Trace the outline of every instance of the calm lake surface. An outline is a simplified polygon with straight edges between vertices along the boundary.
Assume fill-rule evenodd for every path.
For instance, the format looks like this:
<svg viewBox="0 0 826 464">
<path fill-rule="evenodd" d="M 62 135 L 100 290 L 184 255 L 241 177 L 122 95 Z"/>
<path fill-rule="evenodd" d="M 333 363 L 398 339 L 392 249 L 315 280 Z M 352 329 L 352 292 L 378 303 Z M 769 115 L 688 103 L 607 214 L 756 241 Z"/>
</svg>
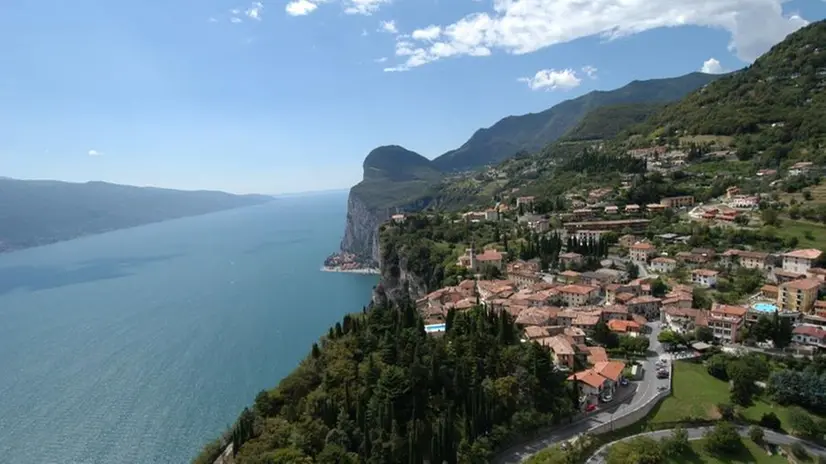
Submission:
<svg viewBox="0 0 826 464">
<path fill-rule="evenodd" d="M 188 463 L 203 444 L 224 430 L 261 389 L 274 387 L 308 352 L 312 343 L 347 312 L 359 311 L 368 301 L 377 277 L 320 272 L 321 261 L 338 247 L 346 213 L 346 193 L 280 199 L 270 204 L 144 226 L 8 254 L 0 255 L 0 462 L 12 464 L 91 463 Z"/>
</svg>

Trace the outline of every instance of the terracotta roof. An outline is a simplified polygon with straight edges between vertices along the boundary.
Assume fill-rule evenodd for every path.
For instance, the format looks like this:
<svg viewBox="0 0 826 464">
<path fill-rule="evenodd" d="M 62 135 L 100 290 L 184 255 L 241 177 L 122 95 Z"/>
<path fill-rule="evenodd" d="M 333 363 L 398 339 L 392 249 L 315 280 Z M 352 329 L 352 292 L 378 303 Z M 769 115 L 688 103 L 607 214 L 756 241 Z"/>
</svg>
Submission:
<svg viewBox="0 0 826 464">
<path fill-rule="evenodd" d="M 670 296 L 663 300 L 662 303 L 665 306 L 672 305 L 678 303 L 682 301 L 693 301 L 693 296 L 681 293 L 676 295 Z"/>
<path fill-rule="evenodd" d="M 742 317 L 748 312 L 747 308 L 741 306 L 737 306 L 720 304 L 715 304 L 712 309 L 712 314 L 722 314 L 726 316 Z"/>
<path fill-rule="evenodd" d="M 778 291 L 778 287 L 774 285 L 766 284 L 761 287 L 761 291 L 767 293 L 777 293 Z"/>
<path fill-rule="evenodd" d="M 642 327 L 647 324 L 647 320 L 644 316 L 637 314 L 632 314 L 631 316 L 633 321 L 637 322 L 640 326 L 641 327 Z"/>
<path fill-rule="evenodd" d="M 642 295 L 635 298 L 628 302 L 627 301 L 627 305 L 643 304 L 652 303 L 659 303 L 663 301 L 659 298 L 655 297 L 646 295 Z"/>
<path fill-rule="evenodd" d="M 652 258 L 652 263 L 675 264 L 676 264 L 676 260 L 670 258 L 664 257 L 658 257 L 653 259 Z"/>
<path fill-rule="evenodd" d="M 548 309 L 540 308 L 529 308 L 520 312 L 520 313 L 515 322 L 521 325 L 546 325 L 552 318 L 552 314 Z"/>
<path fill-rule="evenodd" d="M 800 280 L 794 280 L 780 285 L 784 287 L 798 290 L 809 291 L 819 288 L 821 281 L 814 279 L 798 279 Z"/>
<path fill-rule="evenodd" d="M 626 306 L 622 305 L 609 305 L 602 308 L 601 309 L 602 312 L 606 313 L 627 314 L 628 310 Z"/>
<path fill-rule="evenodd" d="M 730 257 L 734 256 L 738 256 L 741 252 L 741 250 L 733 249 L 729 249 L 722 253 L 721 256 Z"/>
<path fill-rule="evenodd" d="M 568 380 L 575 380 L 581 382 L 590 386 L 594 388 L 599 388 L 605 383 L 606 379 L 594 371 L 590 369 L 588 370 L 576 373 L 568 377 Z"/>
<path fill-rule="evenodd" d="M 784 277 L 790 279 L 795 279 L 804 278 L 805 274 L 783 270 L 784 269 L 775 269 L 774 272 L 775 277 Z"/>
<path fill-rule="evenodd" d="M 548 336 L 548 331 L 546 328 L 538 326 L 527 326 L 524 330 L 526 337 L 530 340 L 546 337 Z"/>
<path fill-rule="evenodd" d="M 769 253 L 750 251 L 742 251 L 738 253 L 741 258 L 748 258 L 764 260 L 769 257 Z"/>
<path fill-rule="evenodd" d="M 708 277 L 712 277 L 718 275 L 718 271 L 707 269 L 697 269 L 692 271 L 692 274 L 695 274 Z"/>
<path fill-rule="evenodd" d="M 608 327 L 611 331 L 616 332 L 624 333 L 629 332 L 635 332 L 639 331 L 640 327 L 638 323 L 634 321 L 622 320 L 609 320 L 607 324 Z"/>
<path fill-rule="evenodd" d="M 575 327 L 566 327 L 563 331 L 565 335 L 573 338 L 580 337 L 584 337 L 585 335 L 584 331 L 582 329 Z"/>
<path fill-rule="evenodd" d="M 621 287 L 621 285 L 619 284 L 613 283 L 615 284 L 610 284 L 605 286 L 605 288 L 606 290 L 615 291 Z"/>
<path fill-rule="evenodd" d="M 808 271 L 808 273 L 816 275 L 826 275 L 826 269 L 824 268 L 810 268 Z"/>
<path fill-rule="evenodd" d="M 480 254 L 476 255 L 476 261 L 499 261 L 503 259 L 503 254 L 495 250 L 489 249 Z"/>
<path fill-rule="evenodd" d="M 816 326 L 808 325 L 801 325 L 796 327 L 792 332 L 796 335 L 801 335 L 811 337 L 816 337 L 822 339 L 826 338 L 826 330 Z"/>
<path fill-rule="evenodd" d="M 813 260 L 819 258 L 822 253 L 819 249 L 799 249 L 787 253 L 783 255 L 784 257 L 799 258 Z"/>
<path fill-rule="evenodd" d="M 608 356 L 606 351 L 604 347 L 598 346 L 591 346 L 586 348 L 588 353 L 587 359 L 590 364 L 595 364 L 599 362 L 604 362 L 608 361 Z"/>
<path fill-rule="evenodd" d="M 550 348 L 556 355 L 574 355 L 575 353 L 573 346 L 567 338 L 563 335 L 556 335 L 558 336 L 543 338 L 539 343 Z"/>
<path fill-rule="evenodd" d="M 560 288 L 560 293 L 570 293 L 582 295 L 586 295 L 598 289 L 595 287 L 583 285 L 567 285 Z"/>
<path fill-rule="evenodd" d="M 635 295 L 634 295 L 630 293 L 624 293 L 619 293 L 615 295 L 615 300 L 626 303 L 635 299 Z"/>
<path fill-rule="evenodd" d="M 569 270 L 567 270 L 560 273 L 560 275 L 567 277 L 576 277 L 580 276 L 580 273 L 575 271 Z"/>
<path fill-rule="evenodd" d="M 616 382 L 619 378 L 621 376 L 622 372 L 625 367 L 625 363 L 618 361 L 608 361 L 596 363 L 593 369 L 595 372 L 604 377 Z"/>
<path fill-rule="evenodd" d="M 595 315 L 584 314 L 580 314 L 573 322 L 574 325 L 581 326 L 595 326 L 599 322 L 600 318 L 599 316 Z"/>
<path fill-rule="evenodd" d="M 656 248 L 650 243 L 646 242 L 638 242 L 631 246 L 632 249 L 645 250 L 651 250 Z"/>
</svg>

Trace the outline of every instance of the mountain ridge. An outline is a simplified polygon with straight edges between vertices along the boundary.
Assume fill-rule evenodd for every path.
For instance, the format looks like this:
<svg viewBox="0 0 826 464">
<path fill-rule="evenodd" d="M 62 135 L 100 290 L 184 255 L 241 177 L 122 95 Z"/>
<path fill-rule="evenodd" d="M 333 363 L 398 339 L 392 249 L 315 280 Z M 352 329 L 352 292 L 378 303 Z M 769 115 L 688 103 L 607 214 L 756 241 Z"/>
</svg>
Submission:
<svg viewBox="0 0 826 464">
<path fill-rule="evenodd" d="M 10 251 L 72 239 L 78 237 L 178 218 L 203 214 L 240 207 L 261 204 L 274 199 L 264 195 L 238 195 L 211 190 L 189 191 L 152 187 L 140 187 L 97 181 L 78 183 L 50 180 L 25 180 L 0 177 L 0 190 L 2 197 L 0 204 L 0 251 Z"/>
</svg>

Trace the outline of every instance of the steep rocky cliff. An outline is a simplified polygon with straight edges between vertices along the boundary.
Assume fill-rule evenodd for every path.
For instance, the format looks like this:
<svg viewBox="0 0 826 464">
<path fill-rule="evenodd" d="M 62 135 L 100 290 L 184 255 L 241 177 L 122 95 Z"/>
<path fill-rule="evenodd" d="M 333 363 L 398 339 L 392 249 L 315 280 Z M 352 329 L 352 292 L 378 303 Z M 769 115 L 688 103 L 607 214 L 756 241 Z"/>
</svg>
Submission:
<svg viewBox="0 0 826 464">
<path fill-rule="evenodd" d="M 377 266 L 380 260 L 378 241 L 378 227 L 397 212 L 413 211 L 425 207 L 429 202 L 426 191 L 441 179 L 442 174 L 432 166 L 429 160 L 418 154 L 398 146 L 386 146 L 377 148 L 369 153 L 363 164 L 363 180 L 350 190 L 345 231 L 341 244 L 341 251 L 354 253 L 363 258 L 370 258 Z"/>
<path fill-rule="evenodd" d="M 389 219 L 390 215 L 386 209 L 379 210 L 370 208 L 367 203 L 360 198 L 358 193 L 354 187 L 350 192 L 348 199 L 348 208 L 344 235 L 341 244 L 341 251 L 354 253 L 365 258 L 370 258 L 377 266 L 380 260 L 378 237 L 378 228 L 385 221 Z"/>
<path fill-rule="evenodd" d="M 386 300 L 396 303 L 407 298 L 414 301 L 426 295 L 430 290 L 425 276 L 417 273 L 414 269 L 421 267 L 419 262 L 416 266 L 411 265 L 406 250 L 398 248 L 386 240 L 379 240 L 379 252 L 380 258 L 378 262 L 380 270 L 380 282 L 374 290 L 373 301 L 378 304 Z"/>
</svg>

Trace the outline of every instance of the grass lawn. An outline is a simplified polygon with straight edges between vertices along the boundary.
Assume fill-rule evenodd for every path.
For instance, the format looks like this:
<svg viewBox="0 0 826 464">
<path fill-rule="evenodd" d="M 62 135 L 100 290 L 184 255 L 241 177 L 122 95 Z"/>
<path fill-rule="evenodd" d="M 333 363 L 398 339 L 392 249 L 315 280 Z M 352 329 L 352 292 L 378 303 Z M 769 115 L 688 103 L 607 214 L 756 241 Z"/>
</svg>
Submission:
<svg viewBox="0 0 826 464">
<path fill-rule="evenodd" d="M 818 224 L 813 222 L 792 220 L 787 217 L 782 217 L 782 223 L 780 227 L 776 229 L 779 237 L 788 237 L 793 236 L 798 238 L 799 242 L 798 247 L 812 247 L 820 249 L 826 248 L 826 225 Z M 804 234 L 808 231 L 812 233 L 812 239 L 807 239 Z"/>
<path fill-rule="evenodd" d="M 699 463 L 710 464 L 747 463 L 760 464 L 785 464 L 788 462 L 786 458 L 777 454 L 770 456 L 760 447 L 750 440 L 745 438 L 742 440 L 744 445 L 742 452 L 735 455 L 729 456 L 715 456 L 708 453 L 705 449 L 704 444 L 704 440 L 696 440 L 691 442 L 691 446 L 694 453 L 690 455 L 681 456 L 679 458 L 667 460 L 668 464 L 701 464 Z"/>
<path fill-rule="evenodd" d="M 677 361 L 674 365 L 673 391 L 671 396 L 667 397 L 656 410 L 648 422 L 654 426 L 658 423 L 680 421 L 690 419 L 715 419 L 719 418 L 716 408 L 717 403 L 730 403 L 728 384 L 711 376 L 703 365 L 689 362 Z M 743 417 L 749 420 L 758 421 L 764 413 L 773 412 L 778 416 L 785 430 L 789 430 L 789 408 L 761 400 L 756 398 L 753 405 L 747 408 L 739 410 Z"/>
<path fill-rule="evenodd" d="M 651 423 L 680 421 L 692 418 L 703 419 L 717 419 L 716 404 L 729 402 L 728 386 L 723 382 L 709 375 L 702 364 L 677 361 L 674 366 L 672 395 L 668 397 L 663 401 L 650 421 Z"/>
</svg>

